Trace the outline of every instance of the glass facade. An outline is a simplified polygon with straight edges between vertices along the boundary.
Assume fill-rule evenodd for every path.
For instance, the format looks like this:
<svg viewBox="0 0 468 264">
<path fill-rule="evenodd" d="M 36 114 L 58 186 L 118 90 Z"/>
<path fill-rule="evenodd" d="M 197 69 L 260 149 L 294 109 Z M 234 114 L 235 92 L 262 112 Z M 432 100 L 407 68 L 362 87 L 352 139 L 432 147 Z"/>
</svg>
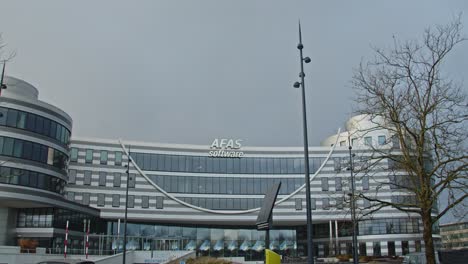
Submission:
<svg viewBox="0 0 468 264">
<path fill-rule="evenodd" d="M 240 227 L 224 228 L 205 227 L 175 226 L 144 224 L 128 223 L 128 234 L 127 248 L 133 250 L 195 250 L 197 255 L 204 256 L 224 257 L 235 256 L 243 256 L 247 260 L 262 260 L 265 246 L 265 231 L 258 231 L 254 229 L 248 229 Z M 279 228 L 270 231 L 270 247 L 275 251 L 284 255 L 294 256 L 297 254 L 296 235 L 296 228 Z M 111 249 L 121 251 L 123 247 L 123 239 L 118 237 L 118 222 L 108 222 L 108 235 L 111 235 Z"/>
<path fill-rule="evenodd" d="M 52 120 L 39 115 L 18 110 L 4 107 L 0 107 L 0 112 L 2 115 L 0 118 L 0 126 L 5 126 L 12 127 L 29 131 L 35 133 L 37 133 L 55 140 L 61 143 L 62 145 L 67 146 L 70 144 L 70 137 L 71 133 L 67 128 L 60 124 Z"/>
<path fill-rule="evenodd" d="M 291 178 L 269 178 L 247 177 L 212 177 L 190 176 L 156 175 L 148 175 L 151 180 L 166 191 L 173 193 L 209 194 L 260 194 L 262 195 L 266 193 L 269 187 L 276 183 L 281 181 L 281 186 L 279 194 L 289 194 L 305 183 L 303 177 Z"/>
<path fill-rule="evenodd" d="M 189 172 L 200 173 L 247 174 L 304 174 L 304 158 L 265 158 L 261 157 L 257 158 L 252 157 L 232 158 L 218 158 L 203 156 L 173 155 L 141 153 L 133 153 L 132 151 L 131 156 L 142 170 L 151 171 Z M 324 161 L 324 158 L 310 158 L 309 162 L 310 172 L 312 173 L 316 171 Z"/>
<path fill-rule="evenodd" d="M 65 153 L 50 147 L 41 144 L 19 139 L 8 137 L 0 136 L 0 155 L 8 156 L 18 158 L 34 161 L 50 165 L 62 170 L 66 169 L 68 157 Z"/>
<path fill-rule="evenodd" d="M 419 220 L 416 218 L 393 218 L 389 219 L 379 219 L 367 220 L 359 221 L 358 225 L 359 235 L 368 235 L 391 234 L 406 234 L 419 233 Z"/>
<path fill-rule="evenodd" d="M 64 192 L 64 187 L 66 183 L 65 181 L 59 178 L 46 174 L 33 171 L 15 168 L 0 166 L 0 183 L 10 184 L 23 186 L 35 188 L 49 191 L 61 194 L 65 193 Z"/>
</svg>

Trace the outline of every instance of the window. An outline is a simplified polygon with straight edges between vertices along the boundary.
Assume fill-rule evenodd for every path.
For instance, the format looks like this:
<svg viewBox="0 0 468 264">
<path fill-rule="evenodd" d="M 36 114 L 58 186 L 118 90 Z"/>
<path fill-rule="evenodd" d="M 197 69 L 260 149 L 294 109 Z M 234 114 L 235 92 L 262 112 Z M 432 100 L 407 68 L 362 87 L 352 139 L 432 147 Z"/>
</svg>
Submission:
<svg viewBox="0 0 468 264">
<path fill-rule="evenodd" d="M 415 251 L 417 252 L 421 252 L 421 242 L 420 240 L 416 240 L 415 243 Z"/>
<path fill-rule="evenodd" d="M 121 185 L 121 173 L 117 172 L 114 173 L 113 186 L 116 187 L 120 187 Z"/>
<path fill-rule="evenodd" d="M 75 184 L 76 180 L 76 170 L 74 170 L 70 169 L 69 172 L 68 183 L 71 184 Z"/>
<path fill-rule="evenodd" d="M 351 141 L 351 145 L 354 146 L 356 145 L 357 141 L 356 137 L 355 139 L 354 137 Z"/>
<path fill-rule="evenodd" d="M 135 196 L 133 195 L 129 195 L 128 198 L 127 203 L 127 207 L 130 208 L 134 208 L 135 200 Z"/>
<path fill-rule="evenodd" d="M 365 199 L 363 199 L 363 206 L 364 208 L 362 209 L 367 209 L 371 207 L 371 204 L 369 200 Z"/>
<path fill-rule="evenodd" d="M 340 177 L 336 177 L 335 180 L 335 190 L 338 191 L 342 191 L 342 178 Z"/>
<path fill-rule="evenodd" d="M 122 165 L 122 152 L 115 152 L 115 165 L 119 166 Z"/>
<path fill-rule="evenodd" d="M 97 206 L 102 207 L 105 205 L 105 194 L 99 193 L 97 197 Z"/>
<path fill-rule="evenodd" d="M 338 158 L 334 158 L 334 171 L 336 172 L 340 172 L 341 170 L 341 158 L 337 157 Z"/>
<path fill-rule="evenodd" d="M 84 184 L 87 185 L 91 185 L 91 178 L 92 174 L 91 171 L 87 171 L 89 170 L 85 171 L 84 172 Z"/>
<path fill-rule="evenodd" d="M 322 209 L 325 210 L 329 210 L 330 205 L 329 202 L 329 198 L 322 198 Z"/>
<path fill-rule="evenodd" d="M 336 200 L 336 208 L 342 210 L 344 206 L 344 198 L 342 197 L 337 197 Z"/>
<path fill-rule="evenodd" d="M 322 191 L 328 191 L 329 189 L 328 182 L 328 178 L 324 177 L 321 178 L 321 183 Z"/>
<path fill-rule="evenodd" d="M 366 244 L 365 242 L 361 242 L 360 244 L 359 242 L 359 255 L 364 256 L 368 255 L 367 254 L 367 249 Z"/>
<path fill-rule="evenodd" d="M 75 193 L 73 192 L 67 192 L 67 199 L 71 201 L 75 201 Z"/>
<path fill-rule="evenodd" d="M 101 150 L 100 155 L 100 164 L 105 165 L 107 164 L 108 158 L 108 152 L 104 150 Z"/>
<path fill-rule="evenodd" d="M 316 210 L 316 199 L 315 198 L 311 198 L 310 200 L 311 208 L 312 210 Z"/>
<path fill-rule="evenodd" d="M 164 197 L 160 196 L 159 196 L 157 197 L 156 198 L 156 209 L 163 209 L 163 207 Z M 207 207 L 210 208 L 208 205 L 207 203 Z"/>
<path fill-rule="evenodd" d="M 135 188 L 136 182 L 136 176 L 138 175 L 131 173 L 133 174 L 129 174 L 129 176 L 130 176 L 128 181 L 129 187 L 130 188 Z"/>
<path fill-rule="evenodd" d="M 363 176 L 362 179 L 362 186 L 363 190 L 369 190 L 369 176 Z"/>
<path fill-rule="evenodd" d="M 89 205 L 90 201 L 90 193 L 83 193 L 82 196 L 82 204 L 85 205 Z"/>
<path fill-rule="evenodd" d="M 364 144 L 367 146 L 372 146 L 372 137 L 368 136 L 369 137 L 364 137 Z"/>
<path fill-rule="evenodd" d="M 295 201 L 295 209 L 298 210 L 302 210 L 302 199 L 300 198 L 296 198 Z"/>
<path fill-rule="evenodd" d="M 149 197 L 147 196 L 142 196 L 142 200 L 141 207 L 144 208 L 149 208 Z"/>
<path fill-rule="evenodd" d="M 26 123 L 27 113 L 25 112 L 20 111 L 18 112 L 17 127 L 23 129 L 26 127 Z M 49 122 L 47 127 L 44 128 L 48 129 L 50 125 L 50 120 L 45 119 L 47 120 L 45 121 L 49 121 Z M 47 134 L 46 134 L 47 136 L 49 135 Z"/>
<path fill-rule="evenodd" d="M 70 161 L 78 161 L 78 149 L 76 148 L 72 148 L 70 154 Z"/>
<path fill-rule="evenodd" d="M 378 144 L 381 145 L 385 145 L 386 143 L 386 139 L 385 135 L 382 135 L 378 136 Z"/>
<path fill-rule="evenodd" d="M 86 149 L 85 162 L 86 163 L 92 163 L 93 157 L 93 150 L 91 149 Z"/>
<path fill-rule="evenodd" d="M 391 137 L 392 143 L 392 147 L 396 149 L 399 149 L 400 148 L 400 144 L 398 136 L 394 135 Z"/>
<path fill-rule="evenodd" d="M 409 252 L 409 242 L 407 241 L 402 241 L 402 245 L 401 243 L 402 249 L 402 253 L 403 255 L 407 255 Z"/>
<path fill-rule="evenodd" d="M 13 109 L 9 109 L 8 112 L 7 118 L 6 125 L 12 127 L 16 127 L 17 119 L 17 117 L 18 111 Z"/>
<path fill-rule="evenodd" d="M 0 125 L 4 125 L 6 124 L 7 114 L 8 109 L 1 107 L 0 110 Z"/>
<path fill-rule="evenodd" d="M 21 140 L 15 140 L 13 151 L 13 156 L 19 158 L 23 157 L 23 141 Z"/>
<path fill-rule="evenodd" d="M 387 243 L 388 249 L 388 255 L 391 256 L 396 256 L 396 252 L 395 243 L 394 241 L 388 241 L 388 245 Z"/>
<path fill-rule="evenodd" d="M 346 141 L 340 141 L 340 146 L 346 146 Z"/>
<path fill-rule="evenodd" d="M 102 171 L 100 172 L 99 173 L 99 186 L 106 186 L 106 183 L 107 173 L 103 171 Z"/>
<path fill-rule="evenodd" d="M 373 252 L 374 256 L 381 256 L 381 247 L 380 242 L 373 242 Z"/>
<path fill-rule="evenodd" d="M 118 194 L 113 194 L 112 197 L 112 207 L 119 207 L 120 205 L 120 195 Z"/>
</svg>

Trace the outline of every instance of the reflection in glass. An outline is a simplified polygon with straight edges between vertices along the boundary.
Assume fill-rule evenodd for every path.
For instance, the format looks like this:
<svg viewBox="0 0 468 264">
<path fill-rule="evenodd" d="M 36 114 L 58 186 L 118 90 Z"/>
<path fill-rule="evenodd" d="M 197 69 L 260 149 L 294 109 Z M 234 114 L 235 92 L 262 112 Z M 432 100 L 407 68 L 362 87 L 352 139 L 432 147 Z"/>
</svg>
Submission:
<svg viewBox="0 0 468 264">
<path fill-rule="evenodd" d="M 151 248 L 151 244 L 149 242 L 145 242 L 143 246 L 143 249 L 146 250 L 150 250 Z"/>
<path fill-rule="evenodd" d="M 188 244 L 186 245 L 184 249 L 188 251 L 192 251 L 196 249 L 196 244 L 194 240 L 190 240 Z"/>
<path fill-rule="evenodd" d="M 133 240 L 131 240 L 127 243 L 126 248 L 128 250 L 135 250 L 139 248 L 138 242 L 132 239 Z"/>
<path fill-rule="evenodd" d="M 240 249 L 242 251 L 246 251 L 250 250 L 251 246 L 249 241 L 247 240 L 246 240 L 241 244 Z"/>
<path fill-rule="evenodd" d="M 272 250 L 278 250 L 279 248 L 279 241 L 275 240 L 271 241 L 270 244 L 269 249 Z"/>
<path fill-rule="evenodd" d="M 210 242 L 209 240 L 205 240 L 201 245 L 199 248 L 200 251 L 208 251 L 210 248 Z"/>
<path fill-rule="evenodd" d="M 238 248 L 237 241 L 232 241 L 228 244 L 227 249 L 230 251 L 234 251 Z"/>
<path fill-rule="evenodd" d="M 222 240 L 218 240 L 214 246 L 213 249 L 215 251 L 219 251 L 223 250 L 224 246 L 224 241 Z"/>
<path fill-rule="evenodd" d="M 294 246 L 293 242 L 288 240 L 284 240 L 286 241 L 283 241 L 279 247 L 280 250 L 283 251 L 290 249 L 292 249 Z"/>
<path fill-rule="evenodd" d="M 252 248 L 252 250 L 259 252 L 263 251 L 265 248 L 265 242 L 263 241 L 258 240 L 257 242 L 256 240 L 256 242 Z"/>
</svg>

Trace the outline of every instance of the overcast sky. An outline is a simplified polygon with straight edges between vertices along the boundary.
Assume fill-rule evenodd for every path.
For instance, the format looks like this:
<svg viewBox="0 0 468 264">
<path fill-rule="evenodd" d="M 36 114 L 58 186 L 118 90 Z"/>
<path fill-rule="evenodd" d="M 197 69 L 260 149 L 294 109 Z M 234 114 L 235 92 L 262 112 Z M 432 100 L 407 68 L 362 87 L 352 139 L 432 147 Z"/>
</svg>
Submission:
<svg viewBox="0 0 468 264">
<path fill-rule="evenodd" d="M 318 145 L 321 140 L 334 133 L 352 114 L 353 104 L 350 83 L 353 68 L 364 58 L 371 54 L 371 46 L 388 47 L 393 35 L 403 39 L 418 38 L 426 26 L 448 22 L 460 12 L 465 12 L 462 19 L 464 24 L 468 28 L 468 0 L 438 1 L 175 1 L 15 1 L 0 0 L 0 31 L 9 51 L 15 50 L 17 55 L 7 68 L 7 74 L 28 81 L 40 90 L 40 99 L 61 108 L 71 115 L 74 121 L 73 133 L 74 137 L 90 137 L 171 143 L 210 144 L 214 138 L 240 138 L 248 146 L 302 146 L 302 125 L 300 90 L 292 87 L 299 74 L 297 23 L 301 18 L 305 55 L 312 57 L 312 63 L 305 66 L 310 145 Z M 446 69 L 454 79 L 462 81 L 468 69 L 468 42 L 454 50 Z"/>
</svg>

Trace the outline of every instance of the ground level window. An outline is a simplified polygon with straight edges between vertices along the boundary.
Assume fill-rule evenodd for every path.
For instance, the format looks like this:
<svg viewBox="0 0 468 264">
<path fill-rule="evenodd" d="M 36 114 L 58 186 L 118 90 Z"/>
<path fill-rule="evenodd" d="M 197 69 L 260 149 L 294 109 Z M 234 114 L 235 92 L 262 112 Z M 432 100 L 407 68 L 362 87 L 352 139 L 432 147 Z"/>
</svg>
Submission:
<svg viewBox="0 0 468 264">
<path fill-rule="evenodd" d="M 390 256 L 394 256 L 396 255 L 395 242 L 393 241 L 389 241 L 388 244 L 388 255 Z"/>
<path fill-rule="evenodd" d="M 366 256 L 367 254 L 367 252 L 366 243 L 359 243 L 359 255 L 362 256 Z"/>
<path fill-rule="evenodd" d="M 408 241 L 402 241 L 402 254 L 405 255 L 409 253 L 409 245 Z"/>
<path fill-rule="evenodd" d="M 421 242 L 422 241 L 418 240 L 416 241 L 415 242 L 415 251 L 417 252 L 421 252 Z"/>
<path fill-rule="evenodd" d="M 376 256 L 381 256 L 381 247 L 380 242 L 373 242 L 373 255 Z"/>
</svg>

